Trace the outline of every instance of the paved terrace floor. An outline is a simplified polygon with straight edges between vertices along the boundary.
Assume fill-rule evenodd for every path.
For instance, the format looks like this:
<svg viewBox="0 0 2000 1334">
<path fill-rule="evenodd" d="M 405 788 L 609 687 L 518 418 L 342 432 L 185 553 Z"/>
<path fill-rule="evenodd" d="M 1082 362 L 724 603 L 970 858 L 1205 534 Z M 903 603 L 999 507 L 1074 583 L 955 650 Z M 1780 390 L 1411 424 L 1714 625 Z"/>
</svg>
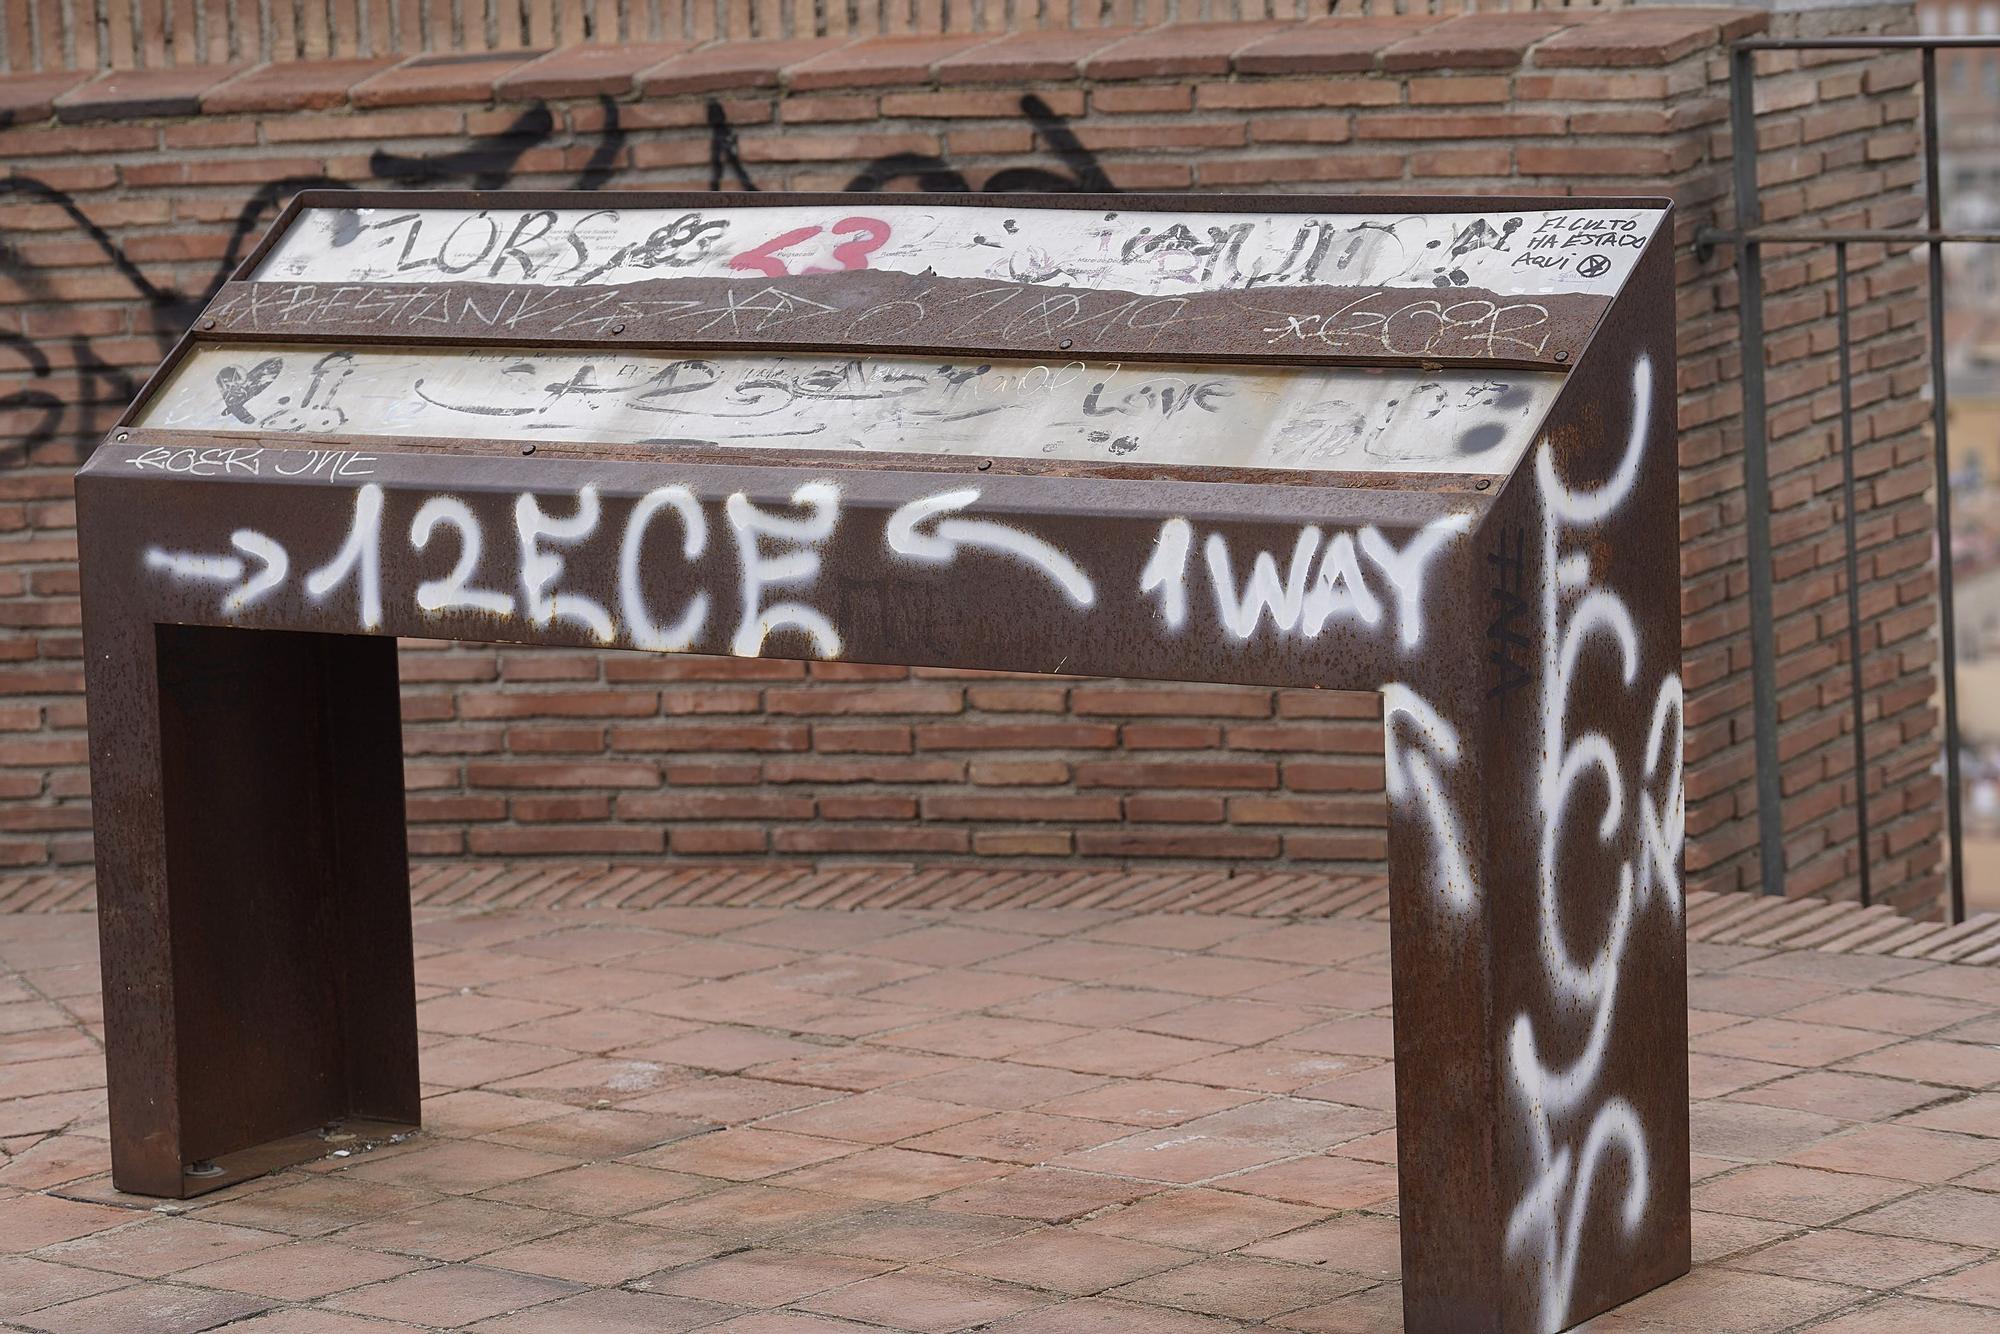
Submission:
<svg viewBox="0 0 2000 1334">
<path fill-rule="evenodd" d="M 902 877 L 899 905 L 827 910 L 785 904 L 875 901 L 883 880 L 537 870 L 527 879 L 463 868 L 425 873 L 416 897 L 426 1131 L 395 1144 L 329 1139 L 326 1158 L 182 1206 L 118 1195 L 107 1179 L 95 926 L 75 882 L 0 882 L 0 902 L 31 910 L 0 916 L 0 1325 L 67 1334 L 167 1334 L 224 1327 L 247 1334 L 365 1334 L 440 1328 L 531 1334 L 705 1330 L 742 1334 L 990 1330 L 1013 1334 L 1195 1334 L 1253 1327 L 1322 1332 L 1397 1329 L 1399 1302 L 1387 964 L 1379 885 L 1285 877 Z M 1857 913 L 1751 899 L 1690 902 L 1696 1272 L 1592 1325 L 1593 1329 L 1952 1334 L 2000 1329 L 2000 967 L 1966 964 L 2000 941 L 2000 922 L 1916 932 Z"/>
</svg>

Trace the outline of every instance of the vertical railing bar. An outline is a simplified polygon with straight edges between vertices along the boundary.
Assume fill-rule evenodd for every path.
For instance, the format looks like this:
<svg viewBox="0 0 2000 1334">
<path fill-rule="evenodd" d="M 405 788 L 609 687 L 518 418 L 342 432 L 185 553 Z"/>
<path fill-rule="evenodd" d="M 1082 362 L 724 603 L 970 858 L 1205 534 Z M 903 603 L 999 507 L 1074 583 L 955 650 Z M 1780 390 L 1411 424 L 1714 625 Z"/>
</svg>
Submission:
<svg viewBox="0 0 2000 1334">
<path fill-rule="evenodd" d="M 1860 904 L 1865 907 L 1872 903 L 1871 847 L 1872 831 L 1868 805 L 1868 769 L 1863 661 L 1854 449 L 1848 242 L 1835 242 L 1839 389 L 1841 409 L 1841 449 L 1850 668 L 1850 692 L 1852 704 Z"/>
<path fill-rule="evenodd" d="M 1937 491 L 1937 522 L 1945 761 L 1945 805 L 1950 863 L 1948 867 L 1952 923 L 1965 920 L 1964 865 L 1960 802 L 1959 735 L 1956 678 L 1955 625 L 1945 330 L 1943 258 L 1942 241 L 1928 241 L 1930 341 L 1934 461 Z M 1943 217 L 1939 157 L 1936 47 L 1926 46 L 1922 52 L 1923 98 L 1923 136 L 1927 213 L 1931 232 L 1942 231 Z"/>
<path fill-rule="evenodd" d="M 1753 713 L 1761 889 L 1766 894 L 1783 894 L 1785 878 L 1781 780 L 1777 740 L 1776 648 L 1773 603 L 1761 245 L 1751 237 L 1760 220 L 1754 87 L 1754 52 L 1738 49 L 1731 51 L 1731 128 L 1737 246 L 1747 547 L 1752 658 Z"/>
</svg>

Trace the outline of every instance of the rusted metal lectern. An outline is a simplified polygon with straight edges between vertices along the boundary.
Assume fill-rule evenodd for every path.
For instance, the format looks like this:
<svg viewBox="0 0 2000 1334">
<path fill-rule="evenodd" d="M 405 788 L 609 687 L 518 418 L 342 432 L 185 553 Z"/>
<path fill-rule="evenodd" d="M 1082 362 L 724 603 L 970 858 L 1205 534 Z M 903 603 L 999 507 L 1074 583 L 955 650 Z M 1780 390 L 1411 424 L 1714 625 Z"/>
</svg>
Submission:
<svg viewBox="0 0 2000 1334">
<path fill-rule="evenodd" d="M 1689 1263 L 1672 224 L 1658 200 L 413 193 L 303 195 L 215 299 L 77 480 L 116 1184 L 139 1193 L 185 1197 L 301 1154 L 299 1137 L 336 1117 L 416 1123 L 419 1105 L 394 635 L 1381 691 L 1385 702 L 1403 1259 L 1408 1327 L 1422 1331 L 1555 1330 L 1683 1272 Z"/>
</svg>

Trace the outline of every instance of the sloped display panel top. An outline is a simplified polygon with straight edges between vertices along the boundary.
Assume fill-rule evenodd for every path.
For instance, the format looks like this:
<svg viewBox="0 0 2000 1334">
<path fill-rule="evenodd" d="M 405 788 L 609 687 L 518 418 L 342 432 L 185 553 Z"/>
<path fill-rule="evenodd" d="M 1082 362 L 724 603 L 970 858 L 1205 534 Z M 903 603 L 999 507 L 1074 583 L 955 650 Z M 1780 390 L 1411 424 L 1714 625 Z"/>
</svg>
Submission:
<svg viewBox="0 0 2000 1334">
<path fill-rule="evenodd" d="M 566 452 L 805 455 L 848 466 L 922 466 L 927 459 L 1003 460 L 1155 478 L 1242 470 L 1338 485 L 1342 473 L 1493 478 L 1515 469 L 1667 213 L 1650 201 L 998 196 L 320 193 L 303 194 L 216 299 L 126 424 L 181 436 L 317 444 L 400 439 L 403 448 L 476 451 L 541 441 Z"/>
</svg>

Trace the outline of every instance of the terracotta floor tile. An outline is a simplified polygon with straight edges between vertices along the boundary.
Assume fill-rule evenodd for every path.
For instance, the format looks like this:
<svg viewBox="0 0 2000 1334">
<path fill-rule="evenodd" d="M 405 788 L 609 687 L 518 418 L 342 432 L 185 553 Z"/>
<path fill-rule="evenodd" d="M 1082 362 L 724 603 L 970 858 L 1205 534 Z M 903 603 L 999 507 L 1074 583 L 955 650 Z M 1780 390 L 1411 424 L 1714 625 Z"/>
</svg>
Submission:
<svg viewBox="0 0 2000 1334">
<path fill-rule="evenodd" d="M 687 1082 L 620 1104 L 620 1110 L 650 1112 L 687 1117 L 727 1125 L 755 1120 L 762 1117 L 827 1100 L 834 1096 L 829 1090 L 751 1078 L 714 1077 Z"/>
<path fill-rule="evenodd" d="M 1932 1129 L 2000 1138 L 2000 1093 L 1982 1093 L 1939 1103 L 1899 1118 L 1902 1123 Z"/>
<path fill-rule="evenodd" d="M 748 1313 L 710 1327 L 704 1334 L 865 1334 L 872 1327 L 845 1320 L 802 1312 L 774 1310 Z"/>
<path fill-rule="evenodd" d="M 247 1293 L 285 1301 L 309 1301 L 356 1286 L 379 1282 L 415 1270 L 421 1262 L 321 1240 L 303 1240 L 214 1262 L 183 1272 L 178 1280 L 189 1285 Z"/>
<path fill-rule="evenodd" d="M 1370 1281 L 1350 1274 L 1299 1265 L 1224 1257 L 1199 1261 L 1119 1287 L 1110 1295 L 1130 1300 L 1240 1320 L 1260 1321 L 1305 1307 L 1323 1304 L 1373 1285 Z"/>
<path fill-rule="evenodd" d="M 1973 1090 L 1988 1089 L 2000 1084 L 2000 1049 L 1977 1044 L 1918 1038 L 1868 1052 L 1843 1063 L 1841 1069 Z"/>
<path fill-rule="evenodd" d="M 1017 1053 L 1013 1059 L 1020 1063 L 1053 1067 L 1084 1073 L 1125 1076 L 1144 1076 L 1206 1056 L 1218 1055 L 1228 1049 L 1222 1045 L 1113 1028 L 1096 1030 L 1084 1036 Z"/>
<path fill-rule="evenodd" d="M 573 1054 L 560 1048 L 499 1041 L 477 1037 L 465 1037 L 426 1047 L 420 1053 L 421 1074 L 425 1083 L 454 1088 L 471 1088 L 545 1069 L 574 1060 Z"/>
<path fill-rule="evenodd" d="M 1120 1079 L 1050 1099 L 1035 1106 L 1038 1111 L 1137 1126 L 1167 1127 L 1257 1100 L 1254 1094 L 1172 1081 L 1149 1079 Z"/>
<path fill-rule="evenodd" d="M 1077 1026 L 997 1016 L 972 1015 L 950 1018 L 898 1031 L 881 1040 L 890 1045 L 957 1056 L 997 1060 L 1024 1050 L 1086 1035 L 1090 1030 Z"/>
<path fill-rule="evenodd" d="M 1330 1220 L 1271 1237 L 1243 1248 L 1242 1255 L 1319 1266 L 1384 1281 L 1394 1281 L 1400 1277 L 1400 1230 L 1396 1219 L 1365 1213 L 1344 1213 Z"/>
<path fill-rule="evenodd" d="M 1123 1204 L 1155 1192 L 1155 1186 L 1098 1174 L 1054 1168 L 1035 1167 L 986 1183 L 950 1193 L 937 1201 L 937 1207 L 951 1210 L 1032 1219 L 1054 1224 L 1070 1221 L 1114 1204 Z"/>
<path fill-rule="evenodd" d="M 525 1125 L 489 1132 L 479 1137 L 482 1142 L 508 1145 L 573 1161 L 612 1158 L 638 1153 L 718 1129 L 716 1121 L 616 1108 L 596 1107 Z"/>
<path fill-rule="evenodd" d="M 344 1175 L 307 1177 L 268 1190 L 204 1207 L 202 1217 L 208 1221 L 233 1223 L 300 1236 L 319 1236 L 348 1226 L 380 1220 L 436 1201 L 439 1197 L 431 1191 L 354 1179 Z"/>
<path fill-rule="evenodd" d="M 451 1198 L 347 1229 L 336 1238 L 345 1244 L 442 1261 L 460 1261 L 574 1227 L 577 1221 L 564 1215 L 491 1201 L 465 1198 Z"/>
<path fill-rule="evenodd" d="M 934 1262 L 1001 1238 L 1019 1234 L 1037 1225 L 1021 1219 L 910 1206 L 874 1210 L 822 1223 L 791 1233 L 785 1244 L 804 1250 L 903 1263 Z"/>
<path fill-rule="evenodd" d="M 1178 951 L 1203 951 L 1233 938 L 1261 933 L 1268 928 L 1252 918 L 1186 913 L 1144 914 L 1106 923 L 1081 933 L 1081 939 Z"/>
<path fill-rule="evenodd" d="M 1823 1070 L 1793 1074 L 1727 1095 L 1731 1101 L 1784 1108 L 1861 1121 L 1883 1120 L 1948 1096 L 1946 1092 L 1907 1081 Z"/>
<path fill-rule="evenodd" d="M 2000 1235 L 2000 1195 L 1946 1186 L 1933 1188 L 1903 1200 L 1893 1202 L 1849 1221 L 1847 1225 L 1854 1230 L 1989 1248 Z"/>
<path fill-rule="evenodd" d="M 2000 1007 L 2000 969 L 1960 965 L 1944 965 L 1919 969 L 1880 984 L 1883 989 L 1962 1000 L 1991 1008 Z"/>
<path fill-rule="evenodd" d="M 1223 1334 L 1244 1328 L 1239 1322 L 1105 1298 L 1084 1298 L 1039 1309 L 992 1326 L 993 1334 Z"/>
<path fill-rule="evenodd" d="M 576 1159 L 479 1141 L 442 1141 L 421 1146 L 414 1151 L 375 1161 L 365 1161 L 344 1171 L 346 1179 L 395 1185 L 447 1194 L 471 1194 L 513 1181 L 576 1165 Z"/>
<path fill-rule="evenodd" d="M 995 1113 L 907 1140 L 903 1146 L 913 1150 L 1026 1164 L 1041 1162 L 1122 1137 L 1128 1128 L 1112 1123 L 1023 1111 Z"/>
<path fill-rule="evenodd" d="M 185 1217 L 154 1217 L 127 1226 L 48 1246 L 37 1253 L 37 1258 L 140 1278 L 158 1278 L 200 1265 L 276 1245 L 285 1239 L 283 1235 Z"/>
<path fill-rule="evenodd" d="M 1178 956 L 1166 951 L 1082 940 L 1058 940 L 1034 945 L 983 965 L 986 970 L 1081 982 L 1100 980 L 1137 969 L 1171 964 Z"/>
<path fill-rule="evenodd" d="M 629 969 L 664 972 L 691 978 L 722 978 L 796 962 L 809 956 L 800 951 L 729 940 L 679 940 L 660 948 L 628 956 L 621 960 L 621 966 Z"/>
<path fill-rule="evenodd" d="M 594 1223 L 482 1256 L 484 1266 L 597 1286 L 615 1286 L 669 1267 L 701 1260 L 716 1253 L 725 1244 L 715 1238 L 673 1233 L 658 1228 L 609 1221 Z"/>
<path fill-rule="evenodd" d="M 1814 950 L 1769 951 L 1738 965 L 1739 971 L 1762 976 L 1785 977 L 1826 982 L 1852 989 L 1861 989 L 1886 984 L 1895 979 L 1931 971 L 1936 966 L 1922 961 L 1882 956 L 1825 954 Z"/>
<path fill-rule="evenodd" d="M 926 966 L 885 958 L 853 953 L 816 953 L 745 980 L 782 989 L 802 991 L 826 997 L 859 995 L 893 983 L 924 976 L 930 971 Z"/>
<path fill-rule="evenodd" d="M 1030 1291 L 964 1276 L 910 1269 L 870 1279 L 798 1302 L 801 1309 L 931 1334 L 942 1334 L 983 1325 L 1043 1304 L 1047 1299 Z"/>
<path fill-rule="evenodd" d="M 423 1125 L 428 1132 L 447 1137 L 468 1137 L 569 1113 L 574 1109 L 569 1104 L 481 1090 L 460 1090 L 425 1099 L 422 1109 Z"/>
<path fill-rule="evenodd" d="M 1939 1184 L 2000 1160 L 2000 1141 L 1903 1125 L 1873 1125 L 1826 1140 L 1787 1157 L 1785 1161 L 1802 1166 L 1861 1173 L 1918 1183 Z"/>
<path fill-rule="evenodd" d="M 1911 1191 L 1908 1183 L 1835 1171 L 1819 1171 L 1780 1164 L 1758 1164 L 1703 1183 L 1694 1189 L 1693 1197 L 1696 1208 L 1811 1226 L 1823 1226 Z"/>
<path fill-rule="evenodd" d="M 131 1211 L 111 1208 L 42 1195 L 27 1195 L 5 1202 L 0 1211 L 0 1253 L 20 1253 L 134 1222 L 136 1217 Z"/>
<path fill-rule="evenodd" d="M 1105 978 L 1112 985 L 1144 985 L 1160 989 L 1212 997 L 1232 997 L 1292 980 L 1311 970 L 1303 966 L 1256 959 L 1225 957 L 1217 955 L 1183 956 L 1164 963 L 1146 964 Z"/>
<path fill-rule="evenodd" d="M 647 1284 L 648 1290 L 754 1308 L 775 1307 L 881 1275 L 891 1267 L 889 1263 L 848 1257 L 753 1249 L 692 1265 L 656 1277 Z"/>
<path fill-rule="evenodd" d="M 1291 1150 L 1262 1141 L 1207 1136 L 1186 1126 L 1146 1131 L 1056 1158 L 1057 1164 L 1082 1170 L 1119 1174 L 1143 1180 L 1181 1184 L 1190 1184 L 1242 1171 L 1290 1156 Z"/>
<path fill-rule="evenodd" d="M 1049 989 L 1024 1000 L 992 1008 L 998 1013 L 1014 1017 L 1070 1024 L 1095 1029 L 1113 1027 L 1187 1007 L 1188 996 L 1159 990 L 1083 986 Z"/>
<path fill-rule="evenodd" d="M 909 914 L 869 910 L 853 912 L 770 914 L 765 921 L 730 929 L 731 939 L 795 948 L 811 952 L 843 949 L 851 945 L 863 944 L 921 925 L 921 919 Z M 676 931 L 691 928 L 675 926 Z"/>
<path fill-rule="evenodd" d="M 1399 1284 L 1385 1283 L 1322 1305 L 1304 1308 L 1272 1319 L 1270 1325 L 1307 1334 L 1402 1334 L 1402 1292 Z"/>
<path fill-rule="evenodd" d="M 629 926 L 618 927 L 581 926 L 516 939 L 496 947 L 502 953 L 575 963 L 600 964 L 627 957 L 671 942 L 670 936 Z"/>
<path fill-rule="evenodd" d="M 1882 991 L 1839 994 L 1789 1011 L 1783 1017 L 1799 1021 L 1845 1026 L 1919 1037 L 1987 1013 L 1982 1007 L 1925 996 Z"/>
<path fill-rule="evenodd" d="M 423 1001 L 417 1007 L 419 1031 L 462 1036 L 475 1035 L 563 1013 L 562 1007 L 523 999 L 489 996 L 476 993 L 451 993 Z"/>
<path fill-rule="evenodd" d="M 400 1322 L 391 1323 L 367 1317 L 314 1308 L 288 1308 L 275 1310 L 226 1326 L 230 1334 L 392 1334 L 396 1331 L 407 1331 L 413 1327 Z"/>
<path fill-rule="evenodd" d="M 774 1184 L 823 1194 L 863 1200 L 903 1203 L 938 1195 L 1004 1175 L 1011 1169 L 1011 1164 L 912 1151 L 905 1148 L 878 1147 L 775 1177 Z"/>
<path fill-rule="evenodd" d="M 982 1010 L 1019 1001 L 1054 989 L 1062 985 L 1047 979 L 967 969 L 944 969 L 925 975 L 883 986 L 866 993 L 872 999 L 942 1010 Z"/>
<path fill-rule="evenodd" d="M 1691 1144 L 1696 1152 L 1741 1161 L 1769 1161 L 1800 1150 L 1847 1127 L 1846 1123 L 1829 1116 L 1741 1102 L 1734 1099 L 1718 1099 L 1695 1104 L 1690 1111 Z"/>
<path fill-rule="evenodd" d="M 1223 1188 L 1287 1202 L 1329 1209 L 1361 1208 L 1382 1203 L 1394 1197 L 1398 1188 L 1395 1171 L 1378 1165 L 1335 1157 L 1319 1156 L 1292 1160 L 1237 1175 L 1213 1184 Z"/>
<path fill-rule="evenodd" d="M 1705 1331 L 1714 1334 L 1773 1334 L 1850 1304 L 1860 1294 L 1859 1290 L 1780 1276 L 1715 1270 L 1704 1271 L 1698 1280 L 1682 1278 L 1654 1290 L 1591 1322 L 1592 1331 Z"/>
<path fill-rule="evenodd" d="M 0 1255 L 0 1319 L 16 1316 L 29 1311 L 74 1300 L 128 1284 L 129 1280 L 119 1275 L 75 1268 L 25 1256 Z"/>
<path fill-rule="evenodd" d="M 606 1054 L 618 1049 L 653 1044 L 702 1030 L 697 1023 L 623 1009 L 601 1008 L 559 1014 L 491 1031 L 496 1039 L 560 1048 L 584 1054 Z M 625 1053 L 643 1059 L 664 1059 L 648 1053 Z"/>
<path fill-rule="evenodd" d="M 699 1077 L 699 1073 L 676 1065 L 624 1055 L 579 1057 L 521 1075 L 492 1081 L 486 1086 L 493 1091 L 563 1102 L 580 1107 L 622 1103 Z"/>
<path fill-rule="evenodd" d="M 896 1091 L 907 1096 L 921 1097 L 994 1110 L 1016 1110 L 1107 1087 L 1106 1077 L 1007 1062 L 969 1062 L 952 1070 L 898 1084 Z"/>
<path fill-rule="evenodd" d="M 1164 1079 L 1273 1093 L 1287 1093 L 1372 1068 L 1380 1063 L 1376 1058 L 1347 1056 L 1296 1050 L 1273 1044 L 1225 1052 L 1165 1068 L 1157 1073 Z"/>
<path fill-rule="evenodd" d="M 1840 994 L 1844 989 L 1834 984 L 1797 979 L 1770 977 L 1732 971 L 1725 973 L 1707 973 L 1690 977 L 1688 981 L 1689 1005 L 1704 1010 L 1750 1017 L 1771 1016 Z"/>
<path fill-rule="evenodd" d="M 762 1185 L 746 1185 L 719 1190 L 673 1202 L 629 1216 L 627 1221 L 668 1229 L 703 1233 L 743 1241 L 780 1237 L 791 1231 L 855 1213 L 864 1207 L 853 1200 L 795 1189 Z"/>
<path fill-rule="evenodd" d="M 1213 953 L 1323 967 L 1387 950 L 1389 944 L 1387 924 L 1359 921 L 1292 922 L 1234 938 L 1214 948 Z"/>
<path fill-rule="evenodd" d="M 1108 1235 L 1094 1235 L 1069 1228 L 1047 1228 L 980 1247 L 939 1262 L 944 1268 L 1072 1296 L 1086 1296 L 1200 1258 L 1192 1252 Z"/>
<path fill-rule="evenodd" d="M 753 1181 L 857 1151 L 853 1143 L 757 1128 L 735 1128 L 686 1139 L 634 1157 L 639 1165 L 694 1175 L 741 1182 Z"/>
<path fill-rule="evenodd" d="M 1898 1297 L 1891 1297 L 1872 1302 L 1856 1310 L 1806 1327 L 1814 1334 L 1912 1334 L 1915 1330 L 1927 1334 L 1993 1334 L 1996 1324 L 1991 1310 Z"/>
<path fill-rule="evenodd" d="M 1194 1188 L 1164 1191 L 1121 1208 L 1083 1220 L 1074 1225 L 1078 1231 L 1100 1233 L 1192 1251 L 1221 1253 L 1306 1227 L 1326 1217 L 1325 1210 L 1212 1189 Z"/>
<path fill-rule="evenodd" d="M 1796 1068 L 1765 1062 L 1691 1052 L 1689 1056 L 1690 1098 L 1697 1100 L 1717 1097 L 1796 1075 Z"/>
<path fill-rule="evenodd" d="M 866 1048 L 831 1049 L 823 1054 L 796 1057 L 757 1066 L 750 1073 L 772 1080 L 854 1092 L 866 1091 L 958 1068 L 963 1062 L 953 1058 Z"/>
<path fill-rule="evenodd" d="M 2000 1261 L 1990 1260 L 1962 1272 L 1921 1284 L 1909 1291 L 1911 1296 L 1996 1308 L 2000 1308 Z"/>
<path fill-rule="evenodd" d="M 1014 954 L 1029 947 L 1042 944 L 1042 938 L 1033 935 L 955 925 L 935 925 L 899 933 L 877 941 L 854 944 L 848 948 L 854 953 L 881 957 L 928 967 L 963 967 Z"/>
<path fill-rule="evenodd" d="M 1273 1005 L 1263 1001 L 1223 998 L 1203 1001 L 1148 1018 L 1132 1021 L 1129 1026 L 1139 1030 L 1179 1037 L 1237 1045 L 1253 1045 L 1307 1029 L 1323 1019 L 1323 1014 L 1298 1007 Z"/>
<path fill-rule="evenodd" d="M 272 1303 L 259 1297 L 147 1281 L 54 1306 L 15 1318 L 23 1327 L 55 1334 L 193 1334 L 267 1309 Z"/>
<path fill-rule="evenodd" d="M 1727 1261 L 1729 1267 L 1825 1282 L 1860 1286 L 1881 1290 L 1897 1288 L 1926 1277 L 1966 1265 L 1985 1252 L 1935 1242 L 1862 1233 L 1838 1229 L 1826 1229 L 1783 1240 Z"/>
<path fill-rule="evenodd" d="M 1383 1063 L 1356 1073 L 1337 1076 L 1329 1080 L 1305 1086 L 1294 1091 L 1299 1098 L 1321 1100 L 1393 1113 L 1395 1104 L 1393 1063 Z"/>
<path fill-rule="evenodd" d="M 524 1206 L 596 1217 L 614 1217 L 663 1204 L 712 1187 L 706 1179 L 623 1163 L 595 1162 L 499 1186 L 481 1193 L 481 1197 Z"/>
<path fill-rule="evenodd" d="M 470 1265 L 453 1265 L 415 1271 L 387 1281 L 330 1297 L 325 1304 L 337 1310 L 439 1326 L 455 1326 L 546 1302 L 577 1292 L 577 1286 L 541 1277 Z"/>
<path fill-rule="evenodd" d="M 1692 1039 L 1690 1045 L 1693 1050 L 1800 1067 L 1816 1067 L 1852 1057 L 1870 1049 L 1889 1044 L 1889 1036 L 1848 1028 L 1768 1018 L 1754 1020 Z"/>
</svg>

